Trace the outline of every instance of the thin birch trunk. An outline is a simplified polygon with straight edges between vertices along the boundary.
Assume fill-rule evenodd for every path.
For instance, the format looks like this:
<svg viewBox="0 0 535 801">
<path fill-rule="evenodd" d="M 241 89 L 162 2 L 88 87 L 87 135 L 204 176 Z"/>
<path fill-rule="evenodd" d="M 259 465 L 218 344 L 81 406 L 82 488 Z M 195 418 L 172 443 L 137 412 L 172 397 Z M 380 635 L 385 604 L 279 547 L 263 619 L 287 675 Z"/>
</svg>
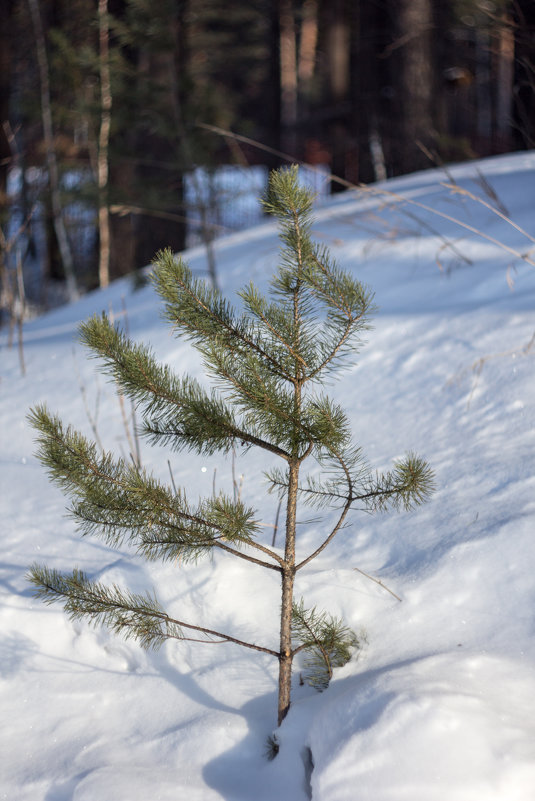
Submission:
<svg viewBox="0 0 535 801">
<path fill-rule="evenodd" d="M 22 262 L 22 255 L 18 249 L 16 260 L 17 287 L 18 291 L 18 318 L 17 322 L 18 336 L 18 350 L 20 367 L 22 376 L 26 376 L 26 371 L 24 355 L 23 332 L 23 326 L 26 304 Z"/>
<path fill-rule="evenodd" d="M 108 287 L 110 280 L 110 224 L 108 194 L 109 162 L 109 141 L 110 137 L 112 101 L 109 52 L 108 0 L 99 0 L 98 9 L 99 34 L 100 78 L 101 108 L 101 115 L 97 161 L 97 173 L 99 204 L 99 287 Z"/>
<path fill-rule="evenodd" d="M 13 334 L 15 313 L 14 311 L 15 299 L 11 282 L 7 267 L 7 262 L 8 244 L 1 229 L 0 230 L 0 313 L 3 309 L 7 310 L 9 325 L 8 332 L 8 348 L 11 348 L 13 343 Z"/>
<path fill-rule="evenodd" d="M 58 242 L 66 283 L 69 300 L 76 300 L 79 295 L 74 270 L 73 259 L 62 214 L 59 186 L 59 173 L 54 142 L 49 77 L 49 71 L 45 40 L 38 0 L 28 0 L 34 31 L 40 80 L 42 122 L 46 153 L 46 159 L 55 232 Z"/>
</svg>

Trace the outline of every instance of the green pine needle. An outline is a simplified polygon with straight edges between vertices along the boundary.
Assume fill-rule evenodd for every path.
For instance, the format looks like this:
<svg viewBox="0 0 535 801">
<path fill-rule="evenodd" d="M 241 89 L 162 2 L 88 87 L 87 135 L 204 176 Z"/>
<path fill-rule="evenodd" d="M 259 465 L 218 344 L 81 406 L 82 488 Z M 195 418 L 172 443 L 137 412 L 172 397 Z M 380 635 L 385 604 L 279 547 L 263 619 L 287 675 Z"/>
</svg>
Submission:
<svg viewBox="0 0 535 801">
<path fill-rule="evenodd" d="M 70 574 L 64 574 L 52 569 L 34 564 L 30 569 L 27 578 L 35 587 L 34 596 L 47 604 L 59 602 L 63 604 L 64 610 L 71 620 L 87 619 L 94 626 L 104 625 L 116 634 L 120 634 L 125 639 L 135 639 L 144 648 L 158 649 L 169 638 L 184 639 L 183 633 L 179 626 L 166 615 L 155 598 L 149 594 L 141 595 L 132 593 L 116 586 L 108 587 L 100 583 L 90 581 L 82 571 L 76 569 Z"/>
<path fill-rule="evenodd" d="M 107 453 L 99 454 L 97 446 L 69 427 L 65 429 L 58 417 L 49 414 L 44 406 L 39 406 L 31 412 L 30 421 L 40 433 L 38 456 L 48 469 L 52 478 L 72 499 L 71 512 L 83 534 L 101 536 L 109 545 L 118 546 L 125 538 L 149 559 L 192 561 L 211 552 L 216 544 L 221 540 L 240 546 L 251 542 L 260 530 L 253 510 L 245 506 L 241 500 L 233 500 L 222 494 L 193 505 L 188 502 L 183 492 L 164 485 L 146 472 Z"/>
<path fill-rule="evenodd" d="M 323 612 L 318 614 L 315 607 L 309 610 L 305 610 L 302 598 L 299 603 L 294 603 L 292 611 L 292 636 L 297 648 L 305 652 L 305 669 L 304 680 L 320 692 L 327 688 L 333 676 L 333 670 L 346 664 L 350 659 L 354 651 L 360 647 L 359 639 L 356 634 L 343 624 L 341 620 Z"/>
</svg>

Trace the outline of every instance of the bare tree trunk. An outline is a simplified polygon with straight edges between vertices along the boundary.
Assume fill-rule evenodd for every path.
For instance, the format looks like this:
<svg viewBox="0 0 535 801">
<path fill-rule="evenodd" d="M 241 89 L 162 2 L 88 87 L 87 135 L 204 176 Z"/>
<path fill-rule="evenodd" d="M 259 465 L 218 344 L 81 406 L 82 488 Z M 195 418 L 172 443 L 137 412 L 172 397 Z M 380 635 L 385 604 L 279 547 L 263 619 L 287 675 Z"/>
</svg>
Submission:
<svg viewBox="0 0 535 801">
<path fill-rule="evenodd" d="M 489 155 L 492 128 L 491 73 L 491 44 L 489 31 L 483 27 L 475 27 L 475 58 L 476 120 L 476 151 L 481 155 Z"/>
<path fill-rule="evenodd" d="M 295 154 L 296 138 L 297 110 L 297 56 L 295 22 L 291 0 L 279 0 L 280 28 L 280 61 L 281 107 L 282 149 L 291 155 Z"/>
<path fill-rule="evenodd" d="M 434 127 L 431 114 L 433 95 L 433 73 L 431 55 L 431 35 L 433 23 L 430 0 L 396 0 L 392 7 L 394 11 L 397 28 L 395 38 L 385 50 L 384 57 L 392 59 L 391 71 L 395 94 L 397 136 L 393 142 L 394 170 L 398 173 L 405 173 L 428 167 L 428 161 L 416 144 L 420 142 L 432 148 Z"/>
<path fill-rule="evenodd" d="M 45 40 L 38 0 L 28 0 L 34 30 L 40 79 L 42 121 L 46 152 L 46 158 L 54 224 L 54 228 L 58 242 L 67 288 L 68 296 L 71 301 L 77 299 L 79 295 L 74 271 L 72 255 L 62 214 L 59 186 L 59 175 L 53 133 L 48 63 Z"/>
<path fill-rule="evenodd" d="M 326 74 L 326 110 L 328 114 L 328 127 L 329 145 L 331 152 L 331 171 L 334 175 L 347 179 L 356 178 L 354 163 L 356 156 L 356 141 L 355 132 L 351 130 L 349 107 L 350 70 L 351 58 L 351 17 L 349 13 L 348 3 L 343 0 L 331 0 L 324 5 L 322 24 L 324 28 L 324 58 Z M 331 192 L 338 192 L 341 188 L 339 183 L 331 180 Z"/>
<path fill-rule="evenodd" d="M 110 279 L 110 221 L 108 197 L 109 159 L 108 157 L 111 121 L 112 98 L 110 73 L 109 50 L 108 0 L 99 0 L 98 6 L 100 73 L 101 115 L 99 138 L 97 173 L 99 201 L 99 283 L 100 287 L 108 287 Z"/>
<path fill-rule="evenodd" d="M 19 360 L 23 377 L 26 373 L 24 357 L 23 338 L 23 327 L 26 305 L 21 249 L 17 247 L 16 258 L 16 271 L 14 280 L 10 275 L 7 262 L 13 248 L 17 246 L 20 236 L 24 233 L 30 218 L 28 218 L 14 235 L 8 240 L 0 226 L 0 319 L 4 308 L 8 311 L 8 347 L 12 348 L 15 326 L 17 327 Z M 15 292 L 13 284 L 17 287 Z"/>
<path fill-rule="evenodd" d="M 524 149 L 535 148 L 535 49 L 533 45 L 535 34 L 535 5 L 532 0 L 515 0 L 512 4 L 513 18 L 515 26 L 515 59 L 513 125 L 516 146 Z"/>
<path fill-rule="evenodd" d="M 23 332 L 23 325 L 26 307 L 26 302 L 22 263 L 22 255 L 18 249 L 16 260 L 17 287 L 18 295 L 17 321 L 18 337 L 18 346 L 19 362 L 22 376 L 26 376 L 26 371 L 24 355 Z"/>
<path fill-rule="evenodd" d="M 326 17 L 326 55 L 331 102 L 335 104 L 346 100 L 349 87 L 350 49 L 350 34 L 348 22 L 345 12 L 345 4 L 343 0 L 331 0 L 328 6 L 328 13 Z"/>
<path fill-rule="evenodd" d="M 278 3 L 268 3 L 269 13 L 268 46 L 269 52 L 268 71 L 266 89 L 266 109 L 270 109 L 263 117 L 263 125 L 266 132 L 266 139 L 265 144 L 276 151 L 283 151 L 282 131 L 281 84 L 280 53 L 280 15 Z M 281 164 L 280 159 L 274 154 L 266 153 L 266 165 L 273 169 Z"/>
<path fill-rule="evenodd" d="M 177 149 L 181 152 L 182 157 L 181 161 L 186 163 L 191 170 L 190 174 L 197 200 L 197 208 L 200 219 L 201 238 L 205 247 L 209 278 L 213 287 L 219 289 L 216 258 L 214 246 L 215 231 L 209 220 L 209 198 L 204 199 L 201 187 L 194 166 L 194 161 L 190 141 L 190 137 L 185 124 L 183 109 L 184 107 L 180 83 L 187 68 L 187 39 L 184 20 L 187 14 L 175 19 L 175 49 L 165 61 L 169 76 L 170 100 L 178 135 Z"/>
<path fill-rule="evenodd" d="M 11 22 L 11 4 L 0 0 L 0 13 L 2 21 L 0 28 L 0 208 L 8 205 L 7 190 L 7 180 L 10 163 L 11 149 L 8 139 L 8 133 L 4 126 L 9 117 L 9 108 L 11 92 L 11 60 L 13 56 L 11 49 L 16 44 L 13 40 L 13 26 Z"/>
<path fill-rule="evenodd" d="M 314 75 L 318 34 L 318 4 L 317 0 L 305 0 L 303 7 L 303 15 L 301 25 L 301 30 L 297 72 L 300 88 L 306 91 L 310 82 Z"/>
<path fill-rule="evenodd" d="M 14 318 L 14 296 L 6 262 L 6 257 L 8 250 L 8 244 L 6 240 L 1 227 L 0 228 L 0 323 L 2 320 L 3 309 L 5 309 L 8 317 L 9 325 L 9 333 L 8 346 L 11 347 L 12 343 L 12 322 Z"/>
<path fill-rule="evenodd" d="M 494 150 L 500 152 L 506 152 L 510 149 L 511 141 L 510 130 L 513 106 L 514 56 L 514 38 L 512 21 L 508 14 L 504 12 L 501 18 L 502 24 L 498 31 L 499 40 L 497 58 L 496 92 L 495 135 Z"/>
<path fill-rule="evenodd" d="M 380 90 L 385 63 L 377 58 L 382 44 L 381 29 L 377 19 L 378 13 L 376 5 L 363 0 L 359 0 L 353 4 L 350 19 L 351 30 L 350 49 L 350 98 L 351 112 L 349 121 L 356 148 L 356 167 L 355 174 L 350 180 L 367 183 L 377 179 L 376 154 L 372 147 L 377 142 L 382 146 L 383 129 L 380 104 Z M 371 31 L 375 32 L 373 36 L 369 36 Z"/>
<path fill-rule="evenodd" d="M 376 121 L 373 117 L 369 124 L 369 147 L 374 173 L 375 181 L 383 181 L 387 179 L 387 173 L 383 148 Z"/>
</svg>

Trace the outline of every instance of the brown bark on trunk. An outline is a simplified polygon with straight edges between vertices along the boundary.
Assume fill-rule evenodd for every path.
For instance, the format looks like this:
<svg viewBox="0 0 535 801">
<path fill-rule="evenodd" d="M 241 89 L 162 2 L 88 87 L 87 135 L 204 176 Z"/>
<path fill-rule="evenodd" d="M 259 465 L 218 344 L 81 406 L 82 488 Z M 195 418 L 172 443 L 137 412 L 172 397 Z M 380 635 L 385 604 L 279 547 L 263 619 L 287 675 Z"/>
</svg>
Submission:
<svg viewBox="0 0 535 801">
<path fill-rule="evenodd" d="M 11 150 L 8 138 L 8 133 L 4 125 L 9 120 L 9 104 L 11 88 L 11 61 L 12 55 L 11 50 L 13 33 L 11 21 L 11 3 L 6 0 L 0 0 L 0 18 L 3 22 L 0 26 L 0 209 L 8 204 L 7 193 L 7 178 L 11 155 Z"/>
<path fill-rule="evenodd" d="M 316 60 L 316 55 L 318 39 L 318 4 L 317 0 L 305 0 L 303 7 L 303 15 L 301 25 L 301 30 L 297 72 L 301 91 L 306 92 L 311 81 L 314 75 Z"/>
<path fill-rule="evenodd" d="M 101 115 L 99 139 L 97 172 L 98 176 L 99 208 L 99 287 L 108 287 L 110 279 L 110 220 L 108 200 L 109 148 L 112 100 L 109 57 L 108 0 L 99 0 L 98 9 L 99 31 L 100 81 L 101 107 Z"/>
<path fill-rule="evenodd" d="M 47 167 L 54 227 L 61 256 L 69 299 L 74 301 L 78 296 L 78 288 L 74 272 L 73 259 L 62 214 L 58 167 L 53 133 L 48 60 L 44 32 L 39 7 L 37 0 L 28 0 L 34 31 L 40 80 L 41 100 L 41 108 Z"/>
<path fill-rule="evenodd" d="M 297 58 L 295 21 L 291 2 L 287 0 L 280 0 L 280 67 L 281 103 L 282 147 L 285 152 L 294 155 L 296 146 L 297 105 Z"/>
<path fill-rule="evenodd" d="M 397 26 L 396 37 L 386 50 L 385 56 L 391 59 L 391 71 L 395 93 L 397 120 L 397 135 L 393 142 L 394 170 L 398 173 L 406 173 L 429 166 L 429 162 L 418 146 L 419 141 L 429 148 L 433 147 L 434 131 L 431 111 L 433 92 L 433 80 L 431 54 L 431 35 L 433 24 L 429 0 L 399 0 L 395 5 Z"/>
<path fill-rule="evenodd" d="M 298 477 L 299 471 L 299 463 L 296 459 L 289 467 L 289 477 L 286 522 L 285 562 L 282 575 L 281 622 L 280 637 L 279 674 L 278 724 L 279 726 L 289 710 L 291 698 L 292 640 L 291 630 L 294 580 L 295 576 L 295 539 Z"/>
<path fill-rule="evenodd" d="M 292 624 L 293 594 L 296 569 L 296 525 L 298 488 L 300 465 L 303 457 L 299 458 L 299 446 L 297 436 L 292 448 L 292 456 L 288 461 L 288 486 L 285 541 L 285 553 L 282 574 L 281 622 L 280 637 L 279 670 L 278 726 L 288 713 L 291 701 L 291 676 L 293 656 L 292 651 Z M 302 365 L 296 362 L 294 384 L 294 401 L 293 420 L 300 421 L 302 401 L 302 390 L 304 381 Z M 297 333 L 295 345 L 299 351 L 299 326 L 300 320 L 299 293 L 298 287 L 294 290 L 293 307 L 293 316 L 295 328 Z M 298 245 L 299 261 L 301 260 L 300 249 Z M 300 235 L 295 221 L 296 231 Z M 299 262 L 299 271 L 302 266 Z"/>
</svg>

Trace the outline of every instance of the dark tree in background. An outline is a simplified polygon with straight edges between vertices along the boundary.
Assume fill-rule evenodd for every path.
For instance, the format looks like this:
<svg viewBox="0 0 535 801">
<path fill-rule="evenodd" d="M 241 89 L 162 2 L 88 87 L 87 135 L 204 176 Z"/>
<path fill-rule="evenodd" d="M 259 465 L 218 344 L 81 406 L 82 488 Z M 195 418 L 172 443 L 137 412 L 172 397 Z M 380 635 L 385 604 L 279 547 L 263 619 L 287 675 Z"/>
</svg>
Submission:
<svg viewBox="0 0 535 801">
<path fill-rule="evenodd" d="M 392 149 L 392 158 L 396 163 L 400 172 L 410 172 L 426 166 L 425 157 L 417 148 L 416 144 L 419 140 L 428 147 L 432 145 L 434 128 L 432 111 L 433 105 L 432 34 L 433 26 L 431 0 L 400 0 L 394 4 L 392 0 L 396 25 L 395 36 L 384 56 L 392 59 L 392 70 L 394 94 L 393 105 L 397 122 L 397 130 Z"/>
<path fill-rule="evenodd" d="M 0 0 L 0 197 L 5 208 L 16 203 L 4 197 L 9 167 L 47 169 L 38 51 L 29 8 L 37 3 L 43 28 L 50 90 L 54 150 L 59 169 L 63 215 L 81 287 L 98 284 L 99 220 L 109 219 L 111 278 L 143 267 L 159 247 L 184 248 L 188 224 L 195 223 L 208 248 L 215 234 L 204 193 L 196 188 L 198 166 L 213 176 L 222 164 L 278 166 L 287 154 L 293 161 L 321 164 L 348 183 L 367 182 L 440 163 L 535 146 L 535 2 L 527 0 L 230 0 L 30 0 Z M 45 217 L 47 242 L 41 258 L 44 275 L 61 283 L 65 278 L 47 181 L 35 179 L 21 183 L 16 212 L 25 217 L 33 207 Z M 236 140 L 222 130 L 242 136 Z"/>
<path fill-rule="evenodd" d="M 511 19 L 515 35 L 514 70 L 514 141 L 516 146 L 520 148 L 535 148 L 535 4 L 530 0 L 515 0 L 512 5 L 512 12 Z"/>
<path fill-rule="evenodd" d="M 10 30 L 10 20 L 12 12 L 12 0 L 0 0 L 0 19 L 4 20 L 5 24 L 0 25 L 0 214 L 7 202 L 6 193 L 8 168 L 11 152 L 8 141 L 8 135 L 4 125 L 9 119 L 11 45 L 9 34 Z"/>
</svg>

